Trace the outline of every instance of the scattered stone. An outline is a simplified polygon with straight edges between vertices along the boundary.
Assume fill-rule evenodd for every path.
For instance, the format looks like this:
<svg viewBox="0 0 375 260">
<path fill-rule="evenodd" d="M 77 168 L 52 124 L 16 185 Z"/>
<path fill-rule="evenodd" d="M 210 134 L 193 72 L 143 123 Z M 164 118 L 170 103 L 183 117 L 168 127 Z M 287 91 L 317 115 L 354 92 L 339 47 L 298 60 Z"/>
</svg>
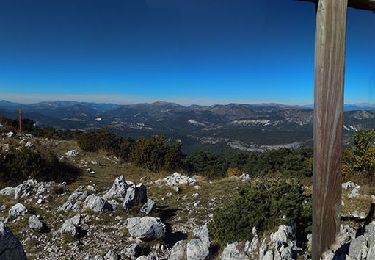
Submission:
<svg viewBox="0 0 375 260">
<path fill-rule="evenodd" d="M 120 258 L 118 254 L 111 250 L 109 250 L 105 256 L 104 259 L 107 260 L 119 260 Z"/>
<path fill-rule="evenodd" d="M 249 174 L 247 174 L 243 173 L 240 177 L 239 175 L 239 179 L 244 182 L 252 180 L 251 179 L 251 178 Z"/>
<path fill-rule="evenodd" d="M 3 196 L 14 196 L 15 190 L 15 188 L 13 187 L 7 187 L 1 190 L 0 191 L 0 195 Z"/>
<path fill-rule="evenodd" d="M 151 213 L 151 212 L 155 210 L 156 206 L 156 202 L 150 199 L 149 200 L 148 198 L 147 203 L 145 203 L 142 207 L 140 211 L 142 212 L 140 213 L 143 213 L 147 215 Z"/>
<path fill-rule="evenodd" d="M 33 146 L 33 145 L 29 140 L 27 143 L 26 141 L 25 147 L 28 148 L 32 148 Z"/>
<path fill-rule="evenodd" d="M 102 198 L 98 196 L 94 195 L 90 195 L 85 199 L 84 204 L 84 208 L 87 209 L 91 210 L 98 213 L 112 211 L 112 205 L 107 202 Z"/>
<path fill-rule="evenodd" d="M 67 154 L 64 154 L 68 157 L 76 157 L 78 154 L 79 153 L 75 150 L 71 150 L 65 153 Z"/>
<path fill-rule="evenodd" d="M 60 211 L 65 211 L 65 212 L 70 211 L 74 211 L 79 210 L 83 202 L 87 197 L 88 196 L 87 192 L 83 192 L 79 190 L 81 189 L 78 189 L 75 191 L 69 196 L 67 201 L 61 206 L 59 208 Z"/>
<path fill-rule="evenodd" d="M 34 230 L 37 231 L 41 231 L 45 228 L 45 224 L 44 223 L 41 219 L 40 216 L 33 215 L 29 217 L 29 228 Z"/>
<path fill-rule="evenodd" d="M 62 233 L 68 234 L 74 237 L 76 237 L 82 234 L 82 230 L 81 226 L 82 222 L 82 216 L 79 214 L 78 214 L 72 218 L 65 221 L 62 226 L 60 230 L 61 234 Z"/>
<path fill-rule="evenodd" d="M 27 209 L 23 204 L 19 203 L 16 203 L 9 211 L 9 218 L 11 219 L 15 219 L 26 214 L 27 213 Z"/>
<path fill-rule="evenodd" d="M 23 247 L 21 243 L 12 233 L 5 225 L 4 223 L 0 221 L 0 259 L 3 260 L 15 260 L 13 259 L 22 260 L 26 260 L 26 256 Z"/>
<path fill-rule="evenodd" d="M 15 198 L 16 200 L 20 198 L 24 198 L 29 196 L 34 187 L 37 183 L 35 180 L 29 180 L 25 182 L 24 182 L 16 187 L 15 190 Z"/>
<path fill-rule="evenodd" d="M 15 134 L 11 131 L 12 132 L 8 132 L 6 135 L 7 138 L 12 138 L 14 135 Z"/>
<path fill-rule="evenodd" d="M 130 235 L 137 238 L 145 240 L 155 240 L 163 238 L 165 235 L 166 230 L 166 226 L 161 222 L 160 218 L 150 217 L 134 217 L 132 218 L 128 218 L 127 221 L 127 227 Z"/>
<path fill-rule="evenodd" d="M 175 172 L 177 173 L 173 173 L 172 175 L 165 178 L 163 180 L 167 185 L 172 186 L 185 185 L 189 185 L 193 186 L 197 182 L 196 179 L 188 177 L 189 176 L 180 175 L 182 174 Z"/>
</svg>

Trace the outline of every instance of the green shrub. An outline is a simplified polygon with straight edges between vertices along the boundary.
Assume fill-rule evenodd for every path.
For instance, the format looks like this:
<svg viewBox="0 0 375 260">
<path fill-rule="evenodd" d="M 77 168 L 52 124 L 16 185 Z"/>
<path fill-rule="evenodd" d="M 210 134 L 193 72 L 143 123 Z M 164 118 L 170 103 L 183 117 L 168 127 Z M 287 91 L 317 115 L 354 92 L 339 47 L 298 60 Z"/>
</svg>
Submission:
<svg viewBox="0 0 375 260">
<path fill-rule="evenodd" d="M 352 166 L 354 170 L 358 172 L 362 172 L 368 174 L 375 174 L 375 128 L 370 130 L 365 130 L 356 132 L 354 136 L 354 142 L 352 158 Z"/>
<path fill-rule="evenodd" d="M 308 229 L 311 224 L 311 201 L 309 197 L 304 194 L 303 187 L 295 180 L 286 181 L 278 180 L 269 180 L 265 182 L 248 184 L 249 186 L 241 190 L 240 195 L 234 202 L 219 209 L 215 212 L 213 220 L 209 225 L 210 235 L 212 239 L 222 245 L 231 242 L 248 240 L 252 240 L 252 228 L 254 227 L 261 233 L 272 230 L 279 225 L 288 223 L 293 221 L 297 223 L 298 229 L 304 231 Z"/>
<path fill-rule="evenodd" d="M 81 170 L 65 162 L 60 162 L 56 156 L 52 152 L 46 151 L 40 151 L 36 149 L 23 148 L 19 149 L 13 149 L 5 153 L 0 153 L 0 186 L 11 185 L 16 185 L 23 181 L 27 180 L 29 177 L 37 179 L 39 181 L 72 182 L 81 174 Z"/>
<path fill-rule="evenodd" d="M 209 151 L 198 151 L 188 156 L 186 161 L 187 167 L 189 172 L 200 175 L 206 176 L 210 178 L 221 177 L 225 177 L 227 174 L 227 163 L 224 157 L 213 153 Z"/>
<path fill-rule="evenodd" d="M 182 152 L 182 148 L 180 143 L 171 143 L 167 141 L 164 137 L 160 136 L 150 138 L 146 139 L 144 138 L 137 140 L 131 151 L 131 160 L 135 165 L 146 168 L 153 171 L 166 170 L 175 170 L 183 167 L 183 163 L 182 162 L 185 155 Z"/>
</svg>

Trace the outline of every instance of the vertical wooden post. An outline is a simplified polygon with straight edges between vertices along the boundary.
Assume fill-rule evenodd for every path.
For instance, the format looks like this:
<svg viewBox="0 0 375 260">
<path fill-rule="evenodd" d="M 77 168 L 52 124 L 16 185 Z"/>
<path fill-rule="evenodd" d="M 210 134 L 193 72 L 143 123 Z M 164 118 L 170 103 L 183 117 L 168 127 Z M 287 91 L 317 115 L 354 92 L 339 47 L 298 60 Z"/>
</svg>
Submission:
<svg viewBox="0 0 375 260">
<path fill-rule="evenodd" d="M 341 183 L 341 163 L 342 141 L 343 115 L 343 94 L 345 63 L 346 31 L 346 17 L 348 0 L 319 0 L 316 23 L 315 70 L 314 111 L 314 165 L 313 188 L 313 246 L 312 259 L 317 260 L 321 258 L 322 253 L 330 247 L 334 242 L 340 227 Z"/>
<path fill-rule="evenodd" d="M 22 111 L 23 110 L 19 109 L 18 114 L 18 133 L 22 134 L 20 133 L 22 133 Z"/>
</svg>

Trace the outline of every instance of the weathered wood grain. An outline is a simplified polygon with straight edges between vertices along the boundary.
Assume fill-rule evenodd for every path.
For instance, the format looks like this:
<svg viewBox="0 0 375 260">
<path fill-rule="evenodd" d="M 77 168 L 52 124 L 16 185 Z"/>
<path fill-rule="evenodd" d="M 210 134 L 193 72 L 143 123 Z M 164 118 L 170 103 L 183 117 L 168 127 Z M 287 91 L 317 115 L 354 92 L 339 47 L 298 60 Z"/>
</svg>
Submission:
<svg viewBox="0 0 375 260">
<path fill-rule="evenodd" d="M 318 6 L 316 28 L 315 65 L 314 114 L 314 165 L 313 188 L 313 250 L 312 254 L 313 260 L 318 260 L 324 251 L 328 249 L 335 241 L 336 234 L 339 230 L 340 219 L 339 217 L 341 202 L 341 162 L 342 140 L 343 116 L 343 94 L 345 63 L 346 27 L 347 0 L 320 0 Z"/>
</svg>

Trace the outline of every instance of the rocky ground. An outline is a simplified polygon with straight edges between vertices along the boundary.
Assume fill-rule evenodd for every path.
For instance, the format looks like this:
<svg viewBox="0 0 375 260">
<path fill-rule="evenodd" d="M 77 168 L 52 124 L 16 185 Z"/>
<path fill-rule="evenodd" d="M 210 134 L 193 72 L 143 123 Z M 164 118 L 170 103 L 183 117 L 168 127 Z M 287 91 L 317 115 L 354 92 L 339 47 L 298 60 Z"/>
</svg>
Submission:
<svg viewBox="0 0 375 260">
<path fill-rule="evenodd" d="M 267 235 L 258 234 L 254 227 L 252 241 L 238 241 L 220 249 L 210 240 L 207 225 L 212 218 L 215 209 L 232 200 L 243 185 L 254 180 L 246 175 L 212 181 L 196 176 L 190 177 L 177 173 L 153 173 L 121 162 L 115 157 L 102 153 L 93 154 L 80 151 L 75 142 L 37 139 L 31 137 L 27 140 L 3 140 L 0 149 L 6 149 L 11 145 L 24 145 L 31 148 L 35 145 L 41 145 L 56 152 L 62 160 L 67 160 L 83 169 L 84 173 L 77 181 L 71 184 L 47 182 L 38 182 L 31 179 L 15 187 L 6 187 L 0 191 L 0 259 L 24 259 L 23 249 L 28 259 L 185 259 L 193 260 L 214 259 L 238 260 L 249 259 L 275 260 L 280 259 L 309 259 L 309 248 L 297 248 L 295 224 L 283 225 Z M 375 259 L 375 225 L 372 221 L 374 200 L 365 189 L 352 182 L 343 183 L 343 225 L 336 247 L 326 254 L 325 259 L 350 259 L 354 260 Z M 306 239 L 311 242 L 310 234 Z"/>
</svg>

